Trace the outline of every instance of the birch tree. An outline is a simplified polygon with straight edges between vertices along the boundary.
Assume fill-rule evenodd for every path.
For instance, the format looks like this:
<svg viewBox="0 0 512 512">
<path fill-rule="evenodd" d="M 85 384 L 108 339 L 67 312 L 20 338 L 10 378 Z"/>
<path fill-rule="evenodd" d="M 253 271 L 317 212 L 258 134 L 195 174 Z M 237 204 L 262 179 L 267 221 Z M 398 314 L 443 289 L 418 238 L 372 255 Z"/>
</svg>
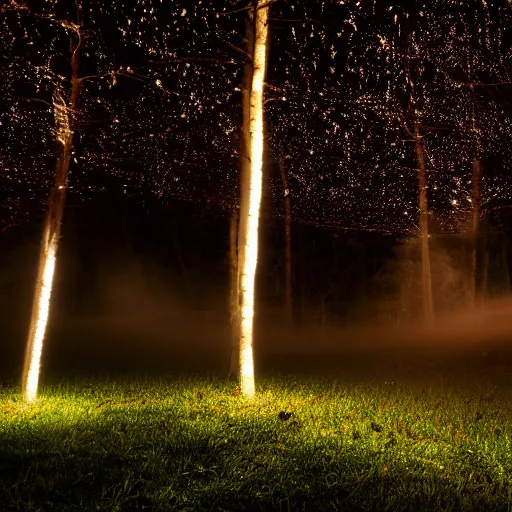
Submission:
<svg viewBox="0 0 512 512">
<path fill-rule="evenodd" d="M 239 289 L 239 305 L 240 309 L 239 324 L 240 367 L 239 372 L 240 387 L 243 395 L 250 398 L 255 394 L 253 350 L 253 333 L 255 298 L 255 283 L 258 255 L 258 234 L 260 207 L 262 193 L 263 175 L 264 124 L 263 120 L 264 94 L 264 83 L 267 64 L 268 18 L 268 1 L 259 0 L 253 4 L 254 40 L 252 59 L 252 70 L 249 109 L 249 145 L 250 173 L 246 181 L 242 176 L 241 191 L 241 209 L 238 247 Z"/>
<path fill-rule="evenodd" d="M 76 161 L 74 141 L 78 123 L 88 124 L 80 108 L 81 96 L 84 82 L 97 79 L 115 82 L 115 76 L 119 71 L 85 76 L 80 73 L 80 58 L 86 40 L 91 34 L 84 27 L 84 9 L 82 0 L 75 0 L 66 15 L 58 16 L 55 5 L 46 2 L 32 8 L 25 2 L 10 2 L 1 12 L 14 17 L 5 24 L 16 27 L 10 35 L 12 45 L 16 40 L 16 30 L 24 30 L 28 45 L 37 48 L 27 61 L 25 57 L 15 73 L 27 80 L 25 87 L 30 86 L 42 97 L 26 98 L 22 101 L 44 105 L 53 115 L 54 128 L 50 130 L 55 142 L 47 147 L 57 147 L 56 161 L 52 173 L 40 248 L 38 265 L 22 375 L 22 392 L 25 399 L 31 401 L 36 399 L 45 334 L 50 311 L 53 279 L 57 263 L 71 162 Z M 55 70 L 53 62 L 64 56 L 63 62 L 67 61 L 67 69 L 61 74 Z M 45 174 L 43 168 L 39 168 L 37 178 L 41 183 Z M 51 94 L 51 100 L 47 101 L 44 94 Z M 28 27 L 33 27 L 33 33 L 29 32 Z"/>
<path fill-rule="evenodd" d="M 63 26 L 68 30 L 70 37 L 70 67 L 71 73 L 70 86 L 67 91 L 56 86 L 53 95 L 53 109 L 56 126 L 56 137 L 61 146 L 54 173 L 54 183 L 49 195 L 46 216 L 41 243 L 38 268 L 23 371 L 22 391 L 25 399 L 31 401 L 36 398 L 37 392 L 43 343 L 49 314 L 53 280 L 57 259 L 57 255 L 62 226 L 70 162 L 72 157 L 75 115 L 79 99 L 81 83 L 79 64 L 80 49 L 82 42 L 83 9 L 81 0 L 75 0 L 76 12 L 75 22 L 63 22 Z"/>
<path fill-rule="evenodd" d="M 232 336 L 232 348 L 229 373 L 238 376 L 240 372 L 241 355 L 240 348 L 242 311 L 240 307 L 241 293 L 242 266 L 247 248 L 247 236 L 251 180 L 251 141 L 250 128 L 251 106 L 251 95 L 254 70 L 255 24 L 254 9 L 250 6 L 245 21 L 245 44 L 246 60 L 244 64 L 242 86 L 242 123 L 240 135 L 240 184 L 239 217 L 231 218 L 231 233 L 235 233 L 235 239 L 230 235 L 230 247 L 232 274 L 235 278 L 231 280 L 231 314 Z M 238 231 L 236 225 L 239 218 Z"/>
</svg>

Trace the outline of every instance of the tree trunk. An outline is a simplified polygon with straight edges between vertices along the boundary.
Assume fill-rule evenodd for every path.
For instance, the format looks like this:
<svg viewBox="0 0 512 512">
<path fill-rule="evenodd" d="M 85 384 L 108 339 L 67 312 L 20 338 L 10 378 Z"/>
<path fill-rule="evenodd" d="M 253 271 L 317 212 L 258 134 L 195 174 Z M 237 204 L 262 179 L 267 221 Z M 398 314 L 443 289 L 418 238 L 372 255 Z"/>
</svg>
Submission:
<svg viewBox="0 0 512 512">
<path fill-rule="evenodd" d="M 292 236 L 291 229 L 291 209 L 290 194 L 284 158 L 282 156 L 279 160 L 279 166 L 283 185 L 284 197 L 284 210 L 285 244 L 285 287 L 284 314 L 285 323 L 287 326 L 291 326 L 293 322 L 292 284 L 292 263 L 291 240 Z"/>
<path fill-rule="evenodd" d="M 250 137 L 249 155 L 250 159 L 250 170 L 249 187 L 243 187 L 241 191 L 241 206 L 247 204 L 246 211 L 241 211 L 240 218 L 240 233 L 245 234 L 245 239 L 239 240 L 239 270 L 240 274 L 239 289 L 240 323 L 240 363 L 239 374 L 241 393 L 245 396 L 251 398 L 255 394 L 253 348 L 253 333 L 255 281 L 258 253 L 258 228 L 263 179 L 263 151 L 264 147 L 263 126 L 263 100 L 268 32 L 267 22 L 268 12 L 268 6 L 265 0 L 258 0 L 254 12 L 254 45 L 250 99 L 249 133 Z"/>
<path fill-rule="evenodd" d="M 250 104 L 253 69 L 253 61 L 247 61 L 244 67 L 244 75 L 242 85 L 242 122 L 240 142 L 240 205 L 238 229 L 238 237 L 235 241 L 236 247 L 236 279 L 231 281 L 231 295 L 236 297 L 232 314 L 232 331 L 231 342 L 232 346 L 229 370 L 229 375 L 239 375 L 240 369 L 241 304 L 240 299 L 241 265 L 245 258 L 245 248 L 247 241 L 247 221 L 242 222 L 241 219 L 247 219 L 249 212 L 250 178 L 251 173 L 250 146 Z M 252 9 L 246 19 L 246 52 L 252 56 L 254 52 L 254 21 Z M 236 230 L 236 223 L 234 229 Z"/>
<path fill-rule="evenodd" d="M 79 76 L 79 61 L 78 54 L 81 44 L 82 8 L 80 0 L 76 0 L 77 16 L 76 44 L 73 43 L 73 35 L 70 43 L 71 57 L 70 63 L 72 72 L 71 87 L 68 105 L 59 90 L 55 90 L 53 99 L 54 113 L 58 141 L 62 144 L 62 151 L 56 162 L 54 185 L 49 195 L 48 208 L 42 238 L 37 276 L 23 371 L 22 392 L 25 399 L 31 401 L 36 398 L 38 385 L 43 344 L 49 312 L 53 278 L 55 268 L 65 203 L 70 161 L 73 148 L 74 125 L 73 115 L 77 106 L 80 92 L 81 82 Z"/>
<path fill-rule="evenodd" d="M 477 120 L 477 107 L 474 86 L 472 82 L 473 76 L 474 61 L 470 43 L 467 53 L 467 80 L 470 88 L 472 100 L 471 111 L 471 129 L 475 137 L 473 149 L 472 180 L 472 208 L 473 212 L 472 225 L 472 236 L 473 240 L 471 274 L 471 298 L 473 305 L 481 302 L 486 284 L 486 273 L 483 250 L 484 241 L 481 232 L 481 198 L 482 176 L 482 167 L 480 159 L 482 151 L 481 144 L 481 140 Z"/>
<path fill-rule="evenodd" d="M 230 219 L 229 242 L 230 279 L 230 293 L 229 302 L 231 333 L 231 348 L 230 363 L 228 375 L 237 375 L 238 371 L 239 346 L 237 324 L 238 326 L 238 283 L 237 244 L 237 235 L 238 221 L 235 209 L 231 214 Z"/>
<path fill-rule="evenodd" d="M 473 239 L 471 280 L 472 292 L 472 301 L 474 306 L 481 300 L 483 291 L 482 287 L 483 285 L 481 269 L 482 258 L 481 249 L 482 240 L 480 232 L 481 218 L 481 190 L 482 172 L 480 159 L 474 159 L 472 167 L 472 237 Z"/>
<path fill-rule="evenodd" d="M 425 166 L 424 153 L 422 141 L 422 136 L 420 136 L 420 125 L 418 121 L 415 124 L 415 146 L 419 172 L 419 217 L 421 248 L 422 276 L 422 291 L 424 316 L 427 321 L 432 320 L 434 315 L 433 308 L 432 281 L 431 278 L 431 269 L 429 247 L 428 207 L 426 168 Z"/>
</svg>

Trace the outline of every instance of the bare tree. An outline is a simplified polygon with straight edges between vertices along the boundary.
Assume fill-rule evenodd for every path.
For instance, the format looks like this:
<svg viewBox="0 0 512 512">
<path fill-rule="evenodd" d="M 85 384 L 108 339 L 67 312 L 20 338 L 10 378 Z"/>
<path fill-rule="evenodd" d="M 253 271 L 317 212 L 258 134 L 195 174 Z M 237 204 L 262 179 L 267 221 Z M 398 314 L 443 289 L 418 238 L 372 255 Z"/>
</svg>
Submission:
<svg viewBox="0 0 512 512">
<path fill-rule="evenodd" d="M 74 140 L 76 129 L 80 121 L 79 106 L 83 83 L 88 80 L 101 79 L 108 79 L 115 83 L 117 74 L 131 75 L 120 70 L 116 72 L 112 71 L 102 75 L 80 75 L 80 55 L 87 33 L 84 27 L 84 13 L 83 0 L 74 0 L 74 10 L 73 21 L 56 17 L 54 13 L 49 13 L 44 10 L 39 13 L 33 13 L 26 3 L 12 2 L 5 8 L 17 11 L 23 11 L 30 17 L 47 24 L 63 28 L 69 37 L 69 80 L 53 72 L 48 64 L 45 70 L 46 77 L 50 77 L 53 96 L 51 103 L 41 99 L 30 99 L 44 104 L 51 109 L 55 123 L 55 137 L 59 147 L 53 178 L 53 183 L 49 193 L 39 256 L 39 261 L 25 355 L 22 379 L 22 391 L 26 400 L 35 400 L 37 393 L 41 358 L 47 322 L 49 318 L 53 278 L 56 266 L 67 193 L 70 164 L 74 149 Z"/>
<path fill-rule="evenodd" d="M 61 146 L 60 154 L 57 159 L 54 176 L 54 183 L 49 195 L 47 211 L 41 245 L 38 270 L 23 371 L 22 390 L 25 399 L 30 401 L 36 398 L 38 384 L 40 363 L 47 321 L 48 320 L 53 277 L 55 269 L 65 203 L 68 180 L 69 168 L 73 148 L 74 126 L 74 117 L 80 96 L 81 82 L 79 64 L 79 53 L 82 42 L 83 10 L 81 0 L 75 0 L 76 12 L 76 22 L 65 24 L 70 33 L 70 53 L 71 85 L 67 94 L 58 87 L 54 90 L 53 99 L 53 109 L 56 125 L 57 139 Z"/>
<path fill-rule="evenodd" d="M 263 160 L 264 138 L 263 121 L 264 99 L 264 84 L 267 61 L 268 28 L 267 24 L 269 4 L 264 0 L 257 0 L 252 9 L 252 17 L 254 24 L 254 41 L 252 57 L 252 67 L 249 109 L 249 137 L 248 154 L 250 161 L 250 175 L 242 176 L 241 191 L 241 203 L 238 249 L 238 288 L 239 324 L 239 376 L 241 392 L 245 397 L 253 397 L 255 392 L 253 352 L 253 332 L 255 293 L 255 280 L 258 256 L 258 236 L 259 218 L 263 179 Z"/>
<path fill-rule="evenodd" d="M 246 58 L 242 86 L 242 124 L 240 138 L 240 192 L 239 219 L 246 219 L 238 223 L 238 234 L 236 226 L 237 220 L 236 213 L 232 214 L 230 233 L 234 234 L 235 239 L 230 238 L 231 267 L 235 266 L 236 279 L 231 279 L 231 297 L 236 297 L 231 303 L 232 345 L 229 375 L 238 375 L 240 370 L 240 361 L 241 311 L 239 303 L 240 298 L 241 272 L 241 264 L 245 259 L 245 254 L 247 239 L 247 219 L 249 212 L 249 196 L 251 171 L 250 142 L 251 90 L 252 86 L 254 45 L 254 10 L 249 8 L 245 22 Z"/>
</svg>

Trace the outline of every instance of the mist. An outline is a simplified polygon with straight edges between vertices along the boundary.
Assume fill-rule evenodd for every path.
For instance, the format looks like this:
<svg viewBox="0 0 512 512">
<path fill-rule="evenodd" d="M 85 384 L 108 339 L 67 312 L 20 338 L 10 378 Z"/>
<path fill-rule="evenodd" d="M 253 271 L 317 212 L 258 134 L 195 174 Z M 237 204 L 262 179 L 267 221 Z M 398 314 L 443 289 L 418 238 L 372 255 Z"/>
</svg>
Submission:
<svg viewBox="0 0 512 512">
<path fill-rule="evenodd" d="M 280 220 L 263 222 L 257 285 L 254 349 L 257 375 L 276 371 L 323 375 L 373 376 L 377 374 L 411 374 L 437 370 L 449 361 L 471 366 L 506 365 L 512 351 L 512 302 L 504 264 L 509 256 L 498 242 L 494 251 L 500 263 L 489 269 L 489 296 L 473 306 L 469 298 L 468 245 L 463 238 L 432 242 L 432 269 L 436 316 L 430 324 L 422 320 L 418 270 L 419 258 L 414 238 L 399 239 L 380 235 L 334 233 L 307 226 L 294 226 L 293 269 L 294 324 L 283 322 L 283 256 Z M 225 215 L 195 216 L 178 204 L 172 210 L 148 214 L 123 210 L 110 203 L 67 211 L 59 256 L 51 311 L 43 357 L 43 374 L 179 373 L 206 372 L 224 375 L 228 374 L 231 332 L 229 317 L 228 219 Z M 20 233 L 4 251 L 2 282 L 6 291 L 1 321 L 4 333 L 2 365 L 14 376 L 21 366 L 37 260 L 37 230 Z"/>
</svg>

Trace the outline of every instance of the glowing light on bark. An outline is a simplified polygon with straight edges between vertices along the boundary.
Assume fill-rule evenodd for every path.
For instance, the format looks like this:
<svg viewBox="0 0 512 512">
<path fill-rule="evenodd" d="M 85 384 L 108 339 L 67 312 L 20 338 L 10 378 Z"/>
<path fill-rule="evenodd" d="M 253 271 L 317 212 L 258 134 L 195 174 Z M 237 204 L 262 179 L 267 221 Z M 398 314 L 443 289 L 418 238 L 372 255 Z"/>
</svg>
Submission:
<svg viewBox="0 0 512 512">
<path fill-rule="evenodd" d="M 49 313 L 52 285 L 56 262 L 57 244 L 57 239 L 54 234 L 50 239 L 50 227 L 47 226 L 43 243 L 45 244 L 41 256 L 39 273 L 38 275 L 42 277 L 38 283 L 35 296 L 27 350 L 27 363 L 25 367 L 24 384 L 23 388 L 24 396 L 27 401 L 34 401 L 36 397 L 38 385 L 43 344 Z"/>
<path fill-rule="evenodd" d="M 268 33 L 267 25 L 268 7 L 262 7 L 265 1 L 259 0 L 255 12 L 255 32 L 250 109 L 250 155 L 251 163 L 247 235 L 245 243 L 245 257 L 243 263 L 241 278 L 241 321 L 240 344 L 240 386 L 242 394 L 247 397 L 252 398 L 255 394 L 253 348 L 253 330 L 254 310 L 255 278 L 258 256 L 258 228 L 262 190 L 263 156 L 263 93 L 266 65 L 266 57 Z"/>
<path fill-rule="evenodd" d="M 66 192 L 73 137 L 73 132 L 70 128 L 69 119 L 64 110 L 65 103 L 59 91 L 55 92 L 54 98 L 55 116 L 57 127 L 57 138 L 63 145 L 62 156 L 58 159 L 56 167 L 55 186 L 50 194 L 46 222 L 42 240 L 39 265 L 25 358 L 22 387 L 24 398 L 28 401 L 35 400 L 37 393 L 43 344 L 49 313 L 52 285 L 56 262 L 56 258 L 60 235 Z M 79 82 L 75 82 L 71 96 L 72 104 L 75 105 L 78 92 Z"/>
<path fill-rule="evenodd" d="M 78 41 L 72 54 L 71 63 L 72 75 L 70 97 L 68 106 L 62 95 L 59 87 L 55 88 L 53 98 L 54 115 L 56 126 L 56 138 L 62 145 L 62 152 L 56 163 L 55 174 L 55 184 L 50 193 L 48 204 L 48 209 L 41 247 L 39 266 L 28 338 L 23 373 L 22 390 L 24 398 L 28 401 L 32 401 L 36 398 L 39 378 L 44 338 L 49 315 L 52 286 L 65 203 L 70 161 L 72 153 L 74 132 L 71 123 L 71 116 L 75 109 L 79 95 L 81 83 L 78 73 L 78 53 L 81 43 L 81 34 L 77 31 Z M 81 19 L 81 2 L 77 0 L 78 19 Z"/>
</svg>

